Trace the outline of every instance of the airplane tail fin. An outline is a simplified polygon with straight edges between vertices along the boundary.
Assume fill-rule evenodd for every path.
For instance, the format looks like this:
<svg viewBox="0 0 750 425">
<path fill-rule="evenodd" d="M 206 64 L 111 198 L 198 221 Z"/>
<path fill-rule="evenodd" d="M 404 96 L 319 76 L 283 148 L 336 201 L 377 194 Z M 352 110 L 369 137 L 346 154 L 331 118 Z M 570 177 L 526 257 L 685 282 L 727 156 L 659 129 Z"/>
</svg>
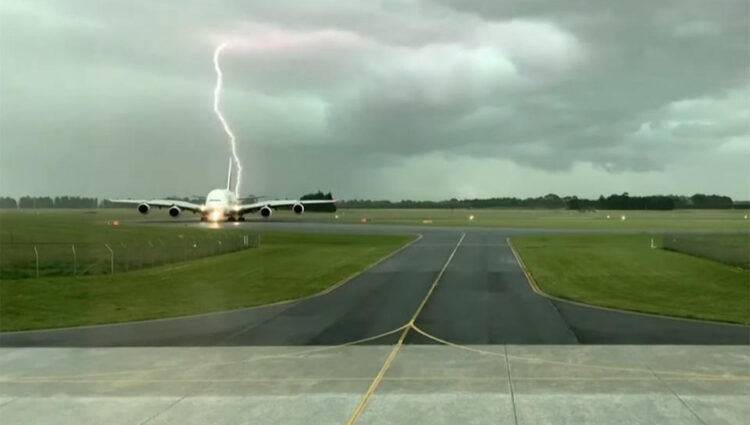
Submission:
<svg viewBox="0 0 750 425">
<path fill-rule="evenodd" d="M 232 172 L 233 164 L 231 156 L 229 159 L 229 165 L 227 181 L 227 190 L 231 191 L 232 176 Z"/>
</svg>

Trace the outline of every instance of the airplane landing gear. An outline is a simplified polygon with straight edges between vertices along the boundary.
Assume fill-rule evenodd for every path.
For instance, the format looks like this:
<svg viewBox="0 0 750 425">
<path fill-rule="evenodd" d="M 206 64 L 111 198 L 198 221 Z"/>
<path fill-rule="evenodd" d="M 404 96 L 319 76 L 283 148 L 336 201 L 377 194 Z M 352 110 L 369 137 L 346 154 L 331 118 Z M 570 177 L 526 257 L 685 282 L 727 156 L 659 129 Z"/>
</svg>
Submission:
<svg viewBox="0 0 750 425">
<path fill-rule="evenodd" d="M 245 220 L 244 216 L 239 216 L 238 219 L 238 221 L 242 221 L 241 222 L 245 221 Z"/>
<path fill-rule="evenodd" d="M 226 221 L 233 222 L 236 220 L 234 216 L 230 216 L 226 219 L 228 220 Z"/>
</svg>

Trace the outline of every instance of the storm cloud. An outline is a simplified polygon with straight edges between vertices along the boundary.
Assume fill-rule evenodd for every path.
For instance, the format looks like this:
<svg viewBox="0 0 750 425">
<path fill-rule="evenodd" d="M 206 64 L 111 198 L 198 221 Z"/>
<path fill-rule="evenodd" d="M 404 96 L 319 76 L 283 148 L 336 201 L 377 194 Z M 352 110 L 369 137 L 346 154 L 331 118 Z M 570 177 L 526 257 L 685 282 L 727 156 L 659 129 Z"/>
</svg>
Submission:
<svg viewBox="0 0 750 425">
<path fill-rule="evenodd" d="M 0 7 L 0 193 L 11 196 L 76 194 L 102 196 L 199 195 L 222 183 L 229 151 L 226 138 L 211 108 L 214 75 L 211 60 L 213 48 L 223 41 L 231 43 L 221 57 L 224 76 L 223 110 L 239 140 L 246 192 L 276 196 L 294 196 L 317 189 L 330 190 L 340 197 L 441 199 L 446 197 L 540 195 L 550 192 L 588 196 L 628 190 L 632 194 L 714 192 L 750 199 L 750 4 L 746 1 L 575 2 L 529 1 L 511 5 L 493 1 L 251 2 L 124 1 L 4 1 Z"/>
</svg>

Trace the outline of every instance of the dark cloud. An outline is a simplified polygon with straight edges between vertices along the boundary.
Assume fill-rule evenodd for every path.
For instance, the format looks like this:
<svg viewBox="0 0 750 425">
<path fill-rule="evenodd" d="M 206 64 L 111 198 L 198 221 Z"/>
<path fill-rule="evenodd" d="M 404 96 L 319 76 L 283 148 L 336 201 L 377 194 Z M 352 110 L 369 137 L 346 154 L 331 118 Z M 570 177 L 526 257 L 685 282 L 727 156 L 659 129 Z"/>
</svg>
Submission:
<svg viewBox="0 0 750 425">
<path fill-rule="evenodd" d="M 341 197 L 435 198 L 451 196 L 530 195 L 554 190 L 589 196 L 622 188 L 631 192 L 688 192 L 699 189 L 750 198 L 746 169 L 750 157 L 749 2 L 616 2 L 493 1 L 275 2 L 226 1 L 219 4 L 144 1 L 123 3 L 35 1 L 5 1 L 0 8 L 0 60 L 0 191 L 11 195 L 76 193 L 123 196 L 199 193 L 221 183 L 228 149 L 223 132 L 210 108 L 213 85 L 212 49 L 220 40 L 232 43 L 222 58 L 225 80 L 223 108 L 239 140 L 247 191 L 288 196 L 319 188 L 336 191 Z M 732 165 L 734 172 L 706 173 L 711 164 Z"/>
</svg>

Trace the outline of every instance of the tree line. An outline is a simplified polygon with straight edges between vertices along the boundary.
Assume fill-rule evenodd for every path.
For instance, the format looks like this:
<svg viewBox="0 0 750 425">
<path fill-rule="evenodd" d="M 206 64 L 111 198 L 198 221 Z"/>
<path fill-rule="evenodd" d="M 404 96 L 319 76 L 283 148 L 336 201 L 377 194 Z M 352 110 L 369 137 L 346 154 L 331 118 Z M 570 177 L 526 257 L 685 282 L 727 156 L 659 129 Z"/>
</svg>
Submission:
<svg viewBox="0 0 750 425">
<path fill-rule="evenodd" d="M 82 197 L 76 196 L 59 196 L 55 197 L 43 196 L 39 197 L 23 196 L 17 200 L 11 197 L 0 197 L 0 208 L 5 209 L 11 209 L 20 208 L 24 209 L 45 208 L 96 208 L 100 205 L 97 198 Z"/>
<path fill-rule="evenodd" d="M 606 197 L 602 195 L 597 199 L 579 198 L 575 196 L 559 196 L 555 194 L 548 194 L 544 196 L 526 198 L 506 197 L 464 199 L 452 199 L 440 201 L 426 201 L 404 200 L 399 201 L 354 199 L 340 202 L 338 207 L 345 208 L 403 208 L 416 209 L 425 208 L 532 208 L 586 210 L 601 209 L 634 210 L 664 210 L 697 208 L 698 209 L 721 209 L 746 208 L 746 202 L 735 203 L 729 196 L 697 194 L 691 196 L 665 195 L 641 196 L 631 196 L 627 193 L 610 195 Z"/>
<path fill-rule="evenodd" d="M 572 198 L 568 200 L 567 205 L 569 209 L 579 210 L 602 209 L 633 210 L 662 210 L 685 209 L 730 209 L 735 208 L 735 203 L 729 196 L 697 194 L 689 197 L 685 196 L 667 195 L 641 196 L 630 196 L 627 192 L 619 195 L 613 194 L 607 197 L 601 196 L 596 200 Z"/>
<path fill-rule="evenodd" d="M 317 192 L 303 195 L 298 199 L 303 200 L 333 200 L 334 198 L 331 192 L 325 193 L 319 190 Z M 309 212 L 335 212 L 337 207 L 336 204 L 330 203 L 332 204 L 309 205 L 305 206 L 305 210 Z"/>
<path fill-rule="evenodd" d="M 532 208 L 586 210 L 601 209 L 632 210 L 712 209 L 750 209 L 750 203 L 746 201 L 733 201 L 731 197 L 719 195 L 695 194 L 691 196 L 665 195 L 639 196 L 630 196 L 627 192 L 622 194 L 612 194 L 606 197 L 602 195 L 596 199 L 579 198 L 575 196 L 560 196 L 553 194 L 537 197 L 520 198 L 514 197 L 504 197 L 461 199 L 452 198 L 447 200 L 433 201 L 403 200 L 399 201 L 355 199 L 337 202 L 338 207 L 354 209 L 359 208 L 401 208 L 416 209 L 439 208 L 455 209 L 463 208 Z M 120 208 L 122 204 L 114 204 L 105 199 L 100 201 L 96 198 L 75 196 L 41 197 L 24 196 L 17 200 L 11 197 L 0 197 L 0 209 L 63 208 Z M 318 191 L 301 196 L 299 200 L 334 199 L 331 192 Z M 307 211 L 336 211 L 336 205 L 329 204 L 306 206 Z M 203 202 L 203 198 L 193 197 L 167 197 L 166 199 L 182 200 L 199 204 Z"/>
</svg>

